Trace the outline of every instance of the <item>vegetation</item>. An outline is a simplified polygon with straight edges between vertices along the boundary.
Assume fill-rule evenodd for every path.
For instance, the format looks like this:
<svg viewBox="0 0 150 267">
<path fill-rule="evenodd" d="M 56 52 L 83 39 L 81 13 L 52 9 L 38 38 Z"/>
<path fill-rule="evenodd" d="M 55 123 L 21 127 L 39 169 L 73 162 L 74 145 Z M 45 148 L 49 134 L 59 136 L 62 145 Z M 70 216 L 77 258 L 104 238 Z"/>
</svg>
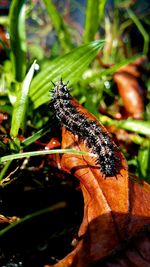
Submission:
<svg viewBox="0 0 150 267">
<path fill-rule="evenodd" d="M 0 157 L 1 168 L 0 179 L 0 186 L 2 207 L 1 216 L 1 225 L 0 236 L 3 241 L 4 256 L 0 265 L 8 267 L 11 261 L 18 264 L 17 266 L 43 266 L 46 262 L 50 254 L 52 263 L 66 254 L 71 250 L 70 242 L 81 221 L 83 211 L 78 211 L 82 201 L 81 192 L 78 192 L 75 179 L 70 182 L 70 177 L 54 167 L 51 163 L 51 154 L 65 153 L 59 149 L 54 151 L 48 145 L 51 138 L 61 136 L 60 130 L 56 121 L 53 116 L 53 111 L 49 109 L 50 95 L 50 90 L 53 86 L 52 82 L 57 82 L 62 78 L 64 82 L 69 82 L 68 86 L 72 88 L 71 94 L 90 112 L 94 114 L 101 123 L 105 125 L 119 145 L 127 160 L 130 172 L 141 179 L 150 182 L 150 121 L 150 95 L 149 60 L 150 46 L 149 33 L 150 27 L 148 18 L 150 7 L 148 1 L 144 3 L 139 0 L 135 4 L 127 0 L 122 2 L 115 0 L 112 5 L 107 0 L 87 0 L 85 6 L 77 1 L 58 1 L 46 0 L 36 1 L 12 0 L 8 15 L 0 18 L 2 30 L 0 37 L 0 54 L 2 59 L 0 63 Z M 41 230 L 41 234 L 36 238 L 37 231 L 33 233 L 35 242 L 31 243 L 28 253 L 22 245 L 24 253 L 17 252 L 20 243 L 25 239 L 25 244 L 30 243 L 30 238 L 22 234 L 22 230 L 30 234 L 33 230 L 32 224 Z M 12 251 L 11 237 L 18 236 L 14 260 L 12 260 L 13 256 L 8 253 L 6 246 L 9 242 Z M 66 247 L 62 249 L 61 245 L 52 247 L 47 247 L 48 242 L 65 242 Z M 84 24 L 73 17 L 75 10 L 77 15 L 81 13 Z M 54 223 L 61 220 L 63 214 L 64 220 L 60 227 Z M 71 199 L 72 193 L 77 202 L 76 206 Z M 70 200 L 69 215 L 66 205 Z M 48 228 L 50 228 L 48 240 L 46 239 Z M 74 153 L 82 154 L 84 151 L 78 152 L 73 150 Z M 68 150 L 64 152 L 71 154 L 72 150 Z M 132 94 L 133 103 L 128 95 Z M 47 222 L 45 227 L 44 221 L 46 217 Z M 47 152 L 44 147 L 50 148 Z M 41 242 L 45 242 L 42 248 Z"/>
</svg>

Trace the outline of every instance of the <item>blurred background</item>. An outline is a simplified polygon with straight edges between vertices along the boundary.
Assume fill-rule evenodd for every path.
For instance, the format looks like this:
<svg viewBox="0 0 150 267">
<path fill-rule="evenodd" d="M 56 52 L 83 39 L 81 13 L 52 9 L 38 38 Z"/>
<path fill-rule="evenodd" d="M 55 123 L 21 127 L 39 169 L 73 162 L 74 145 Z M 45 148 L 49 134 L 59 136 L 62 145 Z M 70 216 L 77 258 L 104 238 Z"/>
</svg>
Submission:
<svg viewBox="0 0 150 267">
<path fill-rule="evenodd" d="M 116 0 L 112 1 L 111 0 L 101 1 L 101 14 L 97 14 L 100 7 L 94 3 L 91 4 L 91 9 L 95 10 L 95 16 L 98 21 L 97 25 L 97 29 L 93 29 L 97 35 L 94 37 L 91 30 L 91 36 L 86 36 L 85 28 L 87 23 L 92 24 L 87 27 L 95 28 L 94 21 L 86 21 L 87 9 L 86 9 L 88 1 L 84 0 L 80 1 L 73 0 L 47 1 L 40 1 L 25 1 L 26 5 L 26 26 L 28 49 L 29 55 L 32 59 L 34 57 L 40 60 L 53 56 L 59 55 L 62 48 L 66 51 L 67 47 L 60 47 L 59 38 L 58 25 L 54 25 L 54 12 L 56 9 L 67 27 L 68 34 L 71 38 L 67 45 L 69 50 L 69 42 L 72 47 L 80 44 L 86 41 L 87 42 L 93 40 L 93 38 L 102 38 L 109 41 L 109 47 L 110 46 L 105 59 L 109 58 L 109 63 L 121 59 L 120 57 L 128 57 L 134 53 L 141 52 L 148 53 L 149 51 L 148 39 L 149 27 L 150 5 L 149 1 L 133 0 L 135 1 L 126 0 L 122 2 Z M 1 0 L 0 5 L 1 27 L 4 27 L 4 32 L 8 33 L 8 19 L 9 7 L 13 1 L 9 0 Z M 46 3 L 50 4 L 49 2 L 54 4 L 55 10 L 51 13 L 51 18 Z M 119 52 L 119 54 L 115 52 Z"/>
</svg>

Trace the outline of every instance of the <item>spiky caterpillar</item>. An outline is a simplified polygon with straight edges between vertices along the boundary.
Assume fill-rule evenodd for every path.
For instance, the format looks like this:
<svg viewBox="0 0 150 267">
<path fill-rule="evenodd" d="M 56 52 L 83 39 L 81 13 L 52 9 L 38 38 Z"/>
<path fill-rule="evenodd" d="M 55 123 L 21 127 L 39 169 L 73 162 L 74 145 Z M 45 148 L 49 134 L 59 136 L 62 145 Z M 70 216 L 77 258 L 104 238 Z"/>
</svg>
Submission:
<svg viewBox="0 0 150 267">
<path fill-rule="evenodd" d="M 85 141 L 87 145 L 97 157 L 97 163 L 100 167 L 101 172 L 104 177 L 110 177 L 117 176 L 120 172 L 121 159 L 117 155 L 119 151 L 117 147 L 111 139 L 108 132 L 103 126 L 101 128 L 99 123 L 94 120 L 88 118 L 85 114 L 81 113 L 78 109 L 73 103 L 73 98 L 70 94 L 66 83 L 65 85 L 62 80 L 55 84 L 53 89 L 51 90 L 52 94 L 52 99 L 50 105 L 53 110 L 56 117 L 59 121 L 66 129 L 70 131 L 75 135 L 77 135 L 80 139 Z"/>
</svg>

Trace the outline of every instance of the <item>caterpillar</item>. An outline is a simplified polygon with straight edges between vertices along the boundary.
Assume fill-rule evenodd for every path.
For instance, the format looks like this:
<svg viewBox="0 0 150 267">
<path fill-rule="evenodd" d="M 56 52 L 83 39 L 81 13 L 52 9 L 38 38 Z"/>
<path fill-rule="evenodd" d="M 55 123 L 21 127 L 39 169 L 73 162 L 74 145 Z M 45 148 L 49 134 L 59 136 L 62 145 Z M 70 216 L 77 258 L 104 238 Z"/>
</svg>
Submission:
<svg viewBox="0 0 150 267">
<path fill-rule="evenodd" d="M 67 87 L 67 84 L 63 83 L 62 78 L 58 83 L 53 83 L 54 87 L 51 91 L 52 95 L 52 99 L 50 103 L 50 106 L 54 112 L 55 116 L 58 120 L 66 129 L 70 131 L 75 135 L 77 135 L 80 139 L 85 141 L 88 148 L 90 148 L 96 156 L 96 162 L 99 166 L 102 174 L 105 178 L 110 177 L 117 176 L 120 172 L 119 166 L 121 165 L 121 159 L 117 156 L 119 149 L 112 140 L 108 132 L 98 121 L 90 119 L 84 114 L 80 112 L 75 104 L 74 106 L 74 101 Z"/>
</svg>

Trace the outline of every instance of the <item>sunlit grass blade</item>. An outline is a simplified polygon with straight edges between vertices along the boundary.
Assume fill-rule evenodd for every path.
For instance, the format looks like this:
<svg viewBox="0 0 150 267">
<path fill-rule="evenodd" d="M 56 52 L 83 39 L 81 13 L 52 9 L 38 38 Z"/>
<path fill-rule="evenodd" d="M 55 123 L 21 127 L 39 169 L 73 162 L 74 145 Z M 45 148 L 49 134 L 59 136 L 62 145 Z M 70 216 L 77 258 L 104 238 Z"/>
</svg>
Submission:
<svg viewBox="0 0 150 267">
<path fill-rule="evenodd" d="M 36 62 L 34 62 L 31 67 L 24 80 L 22 84 L 21 90 L 18 91 L 17 99 L 14 108 L 12 118 L 10 135 L 14 137 L 16 137 L 18 134 L 19 128 L 22 126 L 24 129 L 24 124 L 26 112 L 27 110 L 28 102 L 29 90 L 31 81 L 34 73 L 35 63 Z"/>
<path fill-rule="evenodd" d="M 13 0 L 10 6 L 9 17 L 9 26 L 10 42 L 12 54 L 12 61 L 15 79 L 20 82 L 24 79 L 26 71 L 26 57 L 27 49 L 26 40 L 25 21 L 25 0 Z"/>
<path fill-rule="evenodd" d="M 44 3 L 46 7 L 46 9 L 49 15 L 53 25 L 56 31 L 57 35 L 58 38 L 61 46 L 64 51 L 67 52 L 73 47 L 73 45 L 71 41 L 71 38 L 67 29 L 66 25 L 65 25 L 62 17 L 58 12 L 55 6 L 52 2 L 51 0 L 43 0 Z"/>
<path fill-rule="evenodd" d="M 0 163 L 1 163 L 11 160 L 24 158 L 28 158 L 32 156 L 37 156 L 51 154 L 58 154 L 58 153 L 62 154 L 66 153 L 70 154 L 85 155 L 90 155 L 94 156 L 95 155 L 87 152 L 84 152 L 71 149 L 53 149 L 55 150 L 50 150 L 34 151 L 30 152 L 20 153 L 4 156 L 0 158 Z"/>
<path fill-rule="evenodd" d="M 32 101 L 35 109 L 44 103 L 49 101 L 49 93 L 50 87 L 51 89 L 53 85 L 52 85 L 51 81 L 55 82 L 60 80 L 61 76 L 65 82 L 69 81 L 69 86 L 70 86 L 76 82 L 81 78 L 81 76 L 95 57 L 99 50 L 102 49 L 103 45 L 104 45 L 104 41 L 95 41 L 88 44 L 74 49 L 69 53 L 50 62 L 45 69 L 42 70 L 33 80 L 31 84 L 30 95 Z"/>
</svg>

